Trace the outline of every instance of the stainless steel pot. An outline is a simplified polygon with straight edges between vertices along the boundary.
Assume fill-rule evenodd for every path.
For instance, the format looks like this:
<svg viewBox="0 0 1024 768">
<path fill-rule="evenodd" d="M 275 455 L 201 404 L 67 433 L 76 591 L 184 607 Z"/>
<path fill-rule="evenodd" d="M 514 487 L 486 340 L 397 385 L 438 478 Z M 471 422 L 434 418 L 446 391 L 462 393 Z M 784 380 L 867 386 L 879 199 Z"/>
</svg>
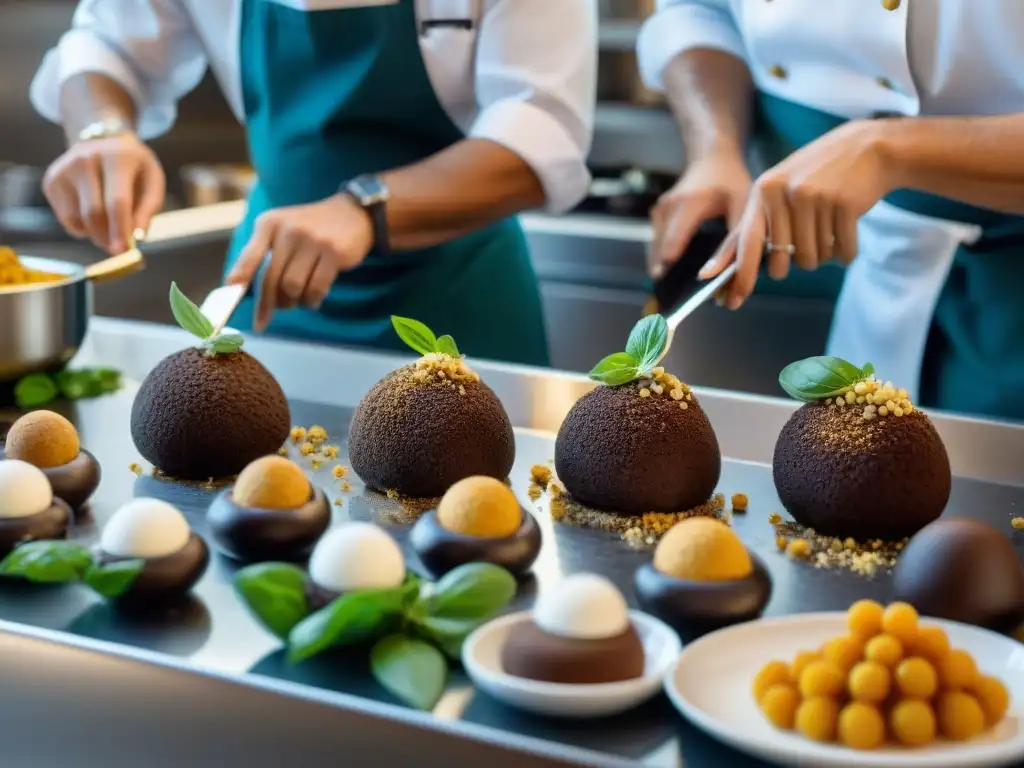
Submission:
<svg viewBox="0 0 1024 768">
<path fill-rule="evenodd" d="M 58 281 L 0 287 L 0 382 L 12 381 L 30 373 L 55 369 L 67 363 L 79 349 L 86 335 L 93 304 L 92 283 L 120 278 L 141 269 L 145 263 L 137 247 L 127 252 L 84 267 L 71 262 L 28 256 L 19 256 L 23 264 L 32 269 L 67 276 Z"/>
</svg>

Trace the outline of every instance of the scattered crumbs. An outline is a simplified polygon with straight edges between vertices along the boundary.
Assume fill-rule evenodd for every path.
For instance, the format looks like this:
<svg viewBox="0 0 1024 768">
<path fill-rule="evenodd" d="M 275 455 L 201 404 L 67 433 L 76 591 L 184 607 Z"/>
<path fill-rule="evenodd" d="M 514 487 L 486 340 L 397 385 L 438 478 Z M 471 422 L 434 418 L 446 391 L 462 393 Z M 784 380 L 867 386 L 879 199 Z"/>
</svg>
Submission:
<svg viewBox="0 0 1024 768">
<path fill-rule="evenodd" d="M 737 513 L 744 513 L 747 511 L 749 500 L 747 495 L 742 493 L 736 493 L 731 496 L 731 506 L 733 511 Z"/>
<path fill-rule="evenodd" d="M 404 497 L 394 490 L 389 490 L 383 495 L 373 492 L 367 492 L 361 497 L 364 502 L 376 509 L 378 513 L 377 517 L 383 522 L 404 525 L 415 523 L 423 513 L 437 506 L 440 498 L 424 498 L 420 499 Z"/>
<path fill-rule="evenodd" d="M 805 560 L 818 569 L 845 570 L 870 579 L 880 572 L 890 574 L 909 538 L 889 542 L 881 539 L 870 539 L 859 542 L 850 537 L 843 538 L 820 535 L 812 529 L 790 522 L 774 522 L 769 518 L 775 530 L 777 548 L 790 557 Z"/>
<path fill-rule="evenodd" d="M 288 456 L 289 452 L 288 448 L 285 446 L 283 446 L 278 450 L 278 454 L 282 456 Z"/>
<path fill-rule="evenodd" d="M 130 463 L 129 468 L 136 476 L 141 476 L 143 472 L 142 466 L 138 463 Z"/>
<path fill-rule="evenodd" d="M 315 447 L 312 442 L 307 441 L 302 443 L 299 448 L 301 455 L 308 456 L 315 452 Z"/>
<path fill-rule="evenodd" d="M 777 512 L 772 512 L 768 517 L 768 522 L 772 525 L 779 525 L 782 521 L 782 516 Z"/>
<path fill-rule="evenodd" d="M 306 433 L 307 440 L 317 447 L 327 441 L 328 435 L 327 431 L 322 426 L 314 425 L 309 427 Z"/>
<path fill-rule="evenodd" d="M 1015 529 L 1019 530 L 1024 529 L 1024 517 L 1018 517 L 1011 518 L 1011 526 Z"/>
<path fill-rule="evenodd" d="M 323 459 L 315 457 L 311 459 L 311 467 L 314 471 L 319 469 L 323 463 Z"/>
<path fill-rule="evenodd" d="M 335 445 L 325 445 L 322 449 L 324 456 L 329 459 L 334 459 L 338 458 L 339 454 L 339 446 Z"/>
<path fill-rule="evenodd" d="M 535 483 L 531 483 L 528 487 L 527 492 L 528 498 L 532 501 L 536 501 L 543 495 L 544 489 Z"/>
<path fill-rule="evenodd" d="M 786 547 L 786 555 L 792 559 L 805 559 L 810 555 L 811 549 L 810 545 L 806 539 L 800 538 L 789 541 Z"/>
<path fill-rule="evenodd" d="M 298 443 L 303 442 L 306 438 L 307 432 L 305 428 L 300 426 L 293 426 L 290 433 L 291 442 Z"/>
<path fill-rule="evenodd" d="M 531 467 L 531 481 L 542 488 L 545 488 L 552 478 L 552 470 L 550 467 L 538 464 Z"/>
<path fill-rule="evenodd" d="M 340 479 L 344 477 L 347 472 L 347 468 L 344 466 L 339 464 L 332 468 L 332 474 L 335 479 Z"/>
<path fill-rule="evenodd" d="M 339 506 L 343 506 L 343 499 L 340 497 L 338 497 L 333 500 L 334 505 Z"/>
<path fill-rule="evenodd" d="M 346 480 L 341 483 L 340 489 L 342 492 L 346 492 L 351 491 L 352 488 L 348 480 Z"/>
<path fill-rule="evenodd" d="M 388 489 L 385 494 L 388 499 L 395 501 L 400 501 L 402 497 L 397 490 L 393 489 Z"/>
</svg>

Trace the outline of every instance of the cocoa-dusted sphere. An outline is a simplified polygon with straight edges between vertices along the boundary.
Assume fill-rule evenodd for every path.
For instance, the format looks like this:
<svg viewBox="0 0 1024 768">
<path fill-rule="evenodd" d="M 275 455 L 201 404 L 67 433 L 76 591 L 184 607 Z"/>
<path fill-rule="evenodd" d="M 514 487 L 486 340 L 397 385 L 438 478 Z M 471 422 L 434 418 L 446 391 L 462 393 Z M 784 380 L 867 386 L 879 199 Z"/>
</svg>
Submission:
<svg viewBox="0 0 1024 768">
<path fill-rule="evenodd" d="M 637 515 L 649 512 L 678 512 L 695 508 L 707 502 L 714 492 L 721 474 L 721 454 L 714 430 L 696 398 L 685 388 L 690 399 L 675 399 L 667 392 L 643 396 L 640 381 L 614 386 L 598 386 L 575 403 L 560 426 L 555 445 L 555 466 L 558 477 L 574 501 L 591 509 Z"/>
<path fill-rule="evenodd" d="M 776 443 L 773 460 L 773 478 L 781 503 L 795 521 L 826 536 L 895 539 L 912 535 L 941 515 L 951 493 L 951 471 L 947 452 L 929 417 L 918 410 L 899 416 L 891 414 L 868 419 L 861 408 L 814 401 L 797 409 L 784 426 Z"/>
</svg>

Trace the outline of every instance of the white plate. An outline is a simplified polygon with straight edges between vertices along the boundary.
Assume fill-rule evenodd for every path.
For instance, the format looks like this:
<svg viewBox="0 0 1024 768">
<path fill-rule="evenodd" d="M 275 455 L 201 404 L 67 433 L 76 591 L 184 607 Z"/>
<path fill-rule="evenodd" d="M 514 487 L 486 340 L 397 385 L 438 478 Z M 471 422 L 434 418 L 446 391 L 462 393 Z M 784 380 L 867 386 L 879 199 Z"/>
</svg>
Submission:
<svg viewBox="0 0 1024 768">
<path fill-rule="evenodd" d="M 930 746 L 911 750 L 893 746 L 871 751 L 857 751 L 837 745 L 817 743 L 790 732 L 775 729 L 762 715 L 751 693 L 752 680 L 760 668 L 772 659 L 791 660 L 800 650 L 814 650 L 827 640 L 846 633 L 846 613 L 811 613 L 745 623 L 714 632 L 687 646 L 665 679 L 666 692 L 677 709 L 699 728 L 739 750 L 786 765 L 852 768 L 967 768 L 971 766 L 1001 766 L 1024 759 L 1024 729 L 1020 718 L 1024 702 L 1024 646 L 1012 639 L 977 627 L 925 617 L 923 623 L 941 627 L 947 633 L 953 647 L 964 649 L 972 655 L 983 673 L 999 677 L 1009 689 L 1011 700 L 1009 715 L 996 728 L 964 744 L 940 741 Z"/>
<path fill-rule="evenodd" d="M 530 620 L 530 612 L 523 611 L 495 619 L 475 630 L 464 643 L 462 655 L 464 667 L 477 687 L 509 705 L 538 714 L 569 718 L 598 717 L 621 713 L 642 704 L 660 691 L 666 673 L 680 654 L 681 642 L 674 630 L 655 618 L 638 611 L 630 611 L 630 618 L 643 643 L 645 651 L 645 668 L 643 677 L 620 682 L 585 685 L 549 683 L 512 676 L 503 672 L 500 661 L 501 651 L 512 626 Z"/>
</svg>

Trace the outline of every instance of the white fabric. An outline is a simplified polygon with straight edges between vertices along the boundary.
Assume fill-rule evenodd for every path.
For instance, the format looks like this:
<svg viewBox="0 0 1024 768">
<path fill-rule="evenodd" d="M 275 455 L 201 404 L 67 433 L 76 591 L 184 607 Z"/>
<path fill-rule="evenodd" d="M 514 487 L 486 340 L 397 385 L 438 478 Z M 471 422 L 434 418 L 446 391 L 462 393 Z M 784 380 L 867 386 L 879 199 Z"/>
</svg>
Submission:
<svg viewBox="0 0 1024 768">
<path fill-rule="evenodd" d="M 597 53 L 597 9 L 592 0 L 415 0 L 418 21 L 467 18 L 474 20 L 474 29 L 433 28 L 419 39 L 427 69 L 440 102 L 468 136 L 490 139 L 516 152 L 536 172 L 546 192 L 548 210 L 566 211 L 584 197 L 590 177 L 585 164 L 592 138 L 596 89 Z M 84 72 L 102 73 L 121 83 L 134 98 L 140 110 L 140 134 L 149 139 L 168 131 L 175 121 L 177 101 L 194 88 L 210 65 L 238 119 L 244 117 L 239 66 L 239 24 L 241 0 L 79 0 L 72 28 L 45 57 L 30 90 L 35 109 L 52 121 L 59 122 L 59 93 L 64 80 Z M 276 0 L 308 12 L 361 5 L 381 5 L 391 0 Z"/>
<path fill-rule="evenodd" d="M 679 53 L 696 48 L 710 48 L 734 54 L 746 61 L 759 90 L 842 117 L 862 118 L 883 110 L 908 115 L 989 115 L 1024 111 L 1024 3 L 1019 0 L 904 0 L 891 12 L 878 0 L 658 0 L 657 11 L 642 28 L 637 51 L 642 75 L 649 87 L 663 89 L 663 70 Z M 976 227 L 923 217 L 880 202 L 859 224 L 860 253 L 847 273 L 834 317 L 828 352 L 860 364 L 871 361 L 882 376 L 916 395 L 928 328 L 958 245 L 980 236 Z"/>
</svg>

